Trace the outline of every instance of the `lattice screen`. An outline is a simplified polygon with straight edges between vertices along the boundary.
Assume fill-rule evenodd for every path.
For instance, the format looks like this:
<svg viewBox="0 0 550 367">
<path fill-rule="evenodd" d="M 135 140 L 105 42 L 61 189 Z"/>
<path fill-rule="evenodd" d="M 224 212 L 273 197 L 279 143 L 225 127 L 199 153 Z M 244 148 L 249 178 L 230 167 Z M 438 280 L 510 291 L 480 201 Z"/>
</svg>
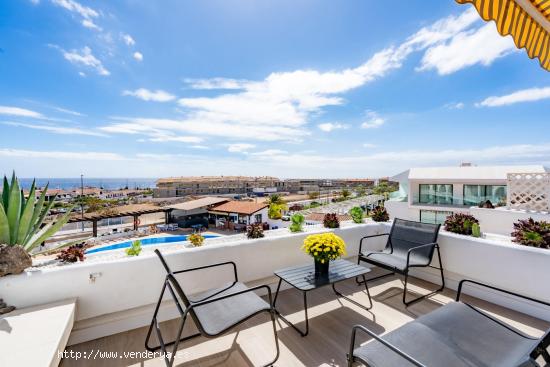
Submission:
<svg viewBox="0 0 550 367">
<path fill-rule="evenodd" d="M 507 194 L 507 202 L 508 208 L 522 209 L 540 212 L 550 212 L 550 173 L 509 173 L 507 176 L 508 193 Z"/>
</svg>

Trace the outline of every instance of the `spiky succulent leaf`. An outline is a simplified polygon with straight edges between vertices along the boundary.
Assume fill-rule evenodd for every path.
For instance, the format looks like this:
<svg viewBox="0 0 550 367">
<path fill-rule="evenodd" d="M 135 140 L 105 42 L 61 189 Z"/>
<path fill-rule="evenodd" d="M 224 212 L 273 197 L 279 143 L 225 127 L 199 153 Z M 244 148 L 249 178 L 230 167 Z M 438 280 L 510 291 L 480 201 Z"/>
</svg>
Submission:
<svg viewBox="0 0 550 367">
<path fill-rule="evenodd" d="M 10 193 L 9 183 L 6 176 L 4 176 L 3 183 L 2 199 L 2 203 L 6 211 L 8 211 L 7 210 L 9 203 L 9 191 Z"/>
<path fill-rule="evenodd" d="M 24 241 L 27 237 L 29 230 L 31 227 L 32 223 L 31 221 L 34 213 L 36 200 L 35 195 L 35 182 L 33 181 L 29 195 L 29 197 L 24 204 L 21 215 L 20 220 L 17 236 L 16 243 L 20 244 L 25 242 Z"/>
<path fill-rule="evenodd" d="M 49 223 L 32 238 L 24 245 L 24 247 L 28 253 L 29 252 L 54 234 L 61 229 L 62 226 L 66 224 L 69 219 L 71 213 L 71 209 L 60 219 L 54 223 Z"/>
<path fill-rule="evenodd" d="M 9 244 L 10 242 L 10 230 L 9 223 L 3 204 L 0 204 L 0 244 Z"/>
<path fill-rule="evenodd" d="M 34 209 L 33 215 L 31 221 L 31 227 L 24 241 L 25 242 L 32 237 L 33 233 L 38 230 L 41 224 L 38 220 L 43 210 L 45 199 L 46 193 L 48 189 L 49 183 L 48 183 L 42 191 L 40 197 L 37 202 Z"/>
<path fill-rule="evenodd" d="M 12 186 L 10 187 L 9 200 L 9 204 L 7 214 L 8 219 L 10 228 L 10 239 L 9 244 L 12 245 L 16 244 L 17 235 L 19 226 L 20 215 L 21 211 L 21 194 L 18 183 L 15 179 L 12 179 Z"/>
</svg>

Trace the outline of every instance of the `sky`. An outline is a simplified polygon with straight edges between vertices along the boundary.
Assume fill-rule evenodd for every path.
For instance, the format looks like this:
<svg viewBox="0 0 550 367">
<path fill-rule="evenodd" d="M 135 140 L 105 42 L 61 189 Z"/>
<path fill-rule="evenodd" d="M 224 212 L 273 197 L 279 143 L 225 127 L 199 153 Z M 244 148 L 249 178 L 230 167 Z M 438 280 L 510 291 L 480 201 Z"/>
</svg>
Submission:
<svg viewBox="0 0 550 367">
<path fill-rule="evenodd" d="M 510 37 L 500 37 L 493 22 L 485 23 L 470 5 L 459 5 L 454 0 L 392 1 L 357 0 L 331 1 L 296 0 L 261 1 L 251 0 L 159 1 L 19 0 L 0 3 L 0 174 L 15 171 L 21 177 L 155 177 L 199 175 L 268 175 L 282 178 L 309 177 L 388 177 L 414 166 L 453 166 L 465 161 L 480 165 L 541 164 L 550 166 L 550 73 L 516 47 Z"/>
</svg>

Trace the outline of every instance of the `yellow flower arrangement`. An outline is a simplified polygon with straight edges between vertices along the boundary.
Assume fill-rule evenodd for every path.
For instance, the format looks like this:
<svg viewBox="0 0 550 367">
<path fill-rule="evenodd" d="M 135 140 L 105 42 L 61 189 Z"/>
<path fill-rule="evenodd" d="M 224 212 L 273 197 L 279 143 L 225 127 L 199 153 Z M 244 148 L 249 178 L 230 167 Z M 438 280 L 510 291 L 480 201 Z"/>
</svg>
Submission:
<svg viewBox="0 0 550 367">
<path fill-rule="evenodd" d="M 346 255 L 346 245 L 343 239 L 333 233 L 324 233 L 320 234 L 316 234 L 307 236 L 301 249 L 307 254 L 311 256 L 316 260 L 322 263 L 328 262 L 339 258 Z"/>
</svg>

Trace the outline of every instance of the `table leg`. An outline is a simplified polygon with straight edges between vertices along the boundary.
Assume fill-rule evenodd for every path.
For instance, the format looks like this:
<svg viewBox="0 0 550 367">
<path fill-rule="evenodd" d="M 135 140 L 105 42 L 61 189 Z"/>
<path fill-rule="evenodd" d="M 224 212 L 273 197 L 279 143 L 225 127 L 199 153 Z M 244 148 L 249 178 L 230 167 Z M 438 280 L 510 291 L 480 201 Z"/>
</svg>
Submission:
<svg viewBox="0 0 550 367">
<path fill-rule="evenodd" d="M 366 310 L 370 310 L 373 306 L 372 301 L 368 287 L 366 280 L 364 275 L 362 275 L 363 282 L 365 286 L 369 301 L 369 305 L 370 306 L 366 307 L 339 292 L 336 288 L 334 283 L 332 284 L 332 288 L 335 294 L 340 297 L 345 299 L 350 302 Z"/>
<path fill-rule="evenodd" d="M 275 307 L 276 302 L 282 281 L 282 278 L 280 278 L 277 289 L 274 299 L 273 304 L 275 311 L 280 319 L 284 321 L 285 323 L 293 328 L 303 337 L 307 336 L 309 332 L 308 308 L 307 303 L 307 292 L 303 291 L 303 299 L 305 315 L 305 331 L 300 330 L 300 329 L 282 315 Z"/>
</svg>

